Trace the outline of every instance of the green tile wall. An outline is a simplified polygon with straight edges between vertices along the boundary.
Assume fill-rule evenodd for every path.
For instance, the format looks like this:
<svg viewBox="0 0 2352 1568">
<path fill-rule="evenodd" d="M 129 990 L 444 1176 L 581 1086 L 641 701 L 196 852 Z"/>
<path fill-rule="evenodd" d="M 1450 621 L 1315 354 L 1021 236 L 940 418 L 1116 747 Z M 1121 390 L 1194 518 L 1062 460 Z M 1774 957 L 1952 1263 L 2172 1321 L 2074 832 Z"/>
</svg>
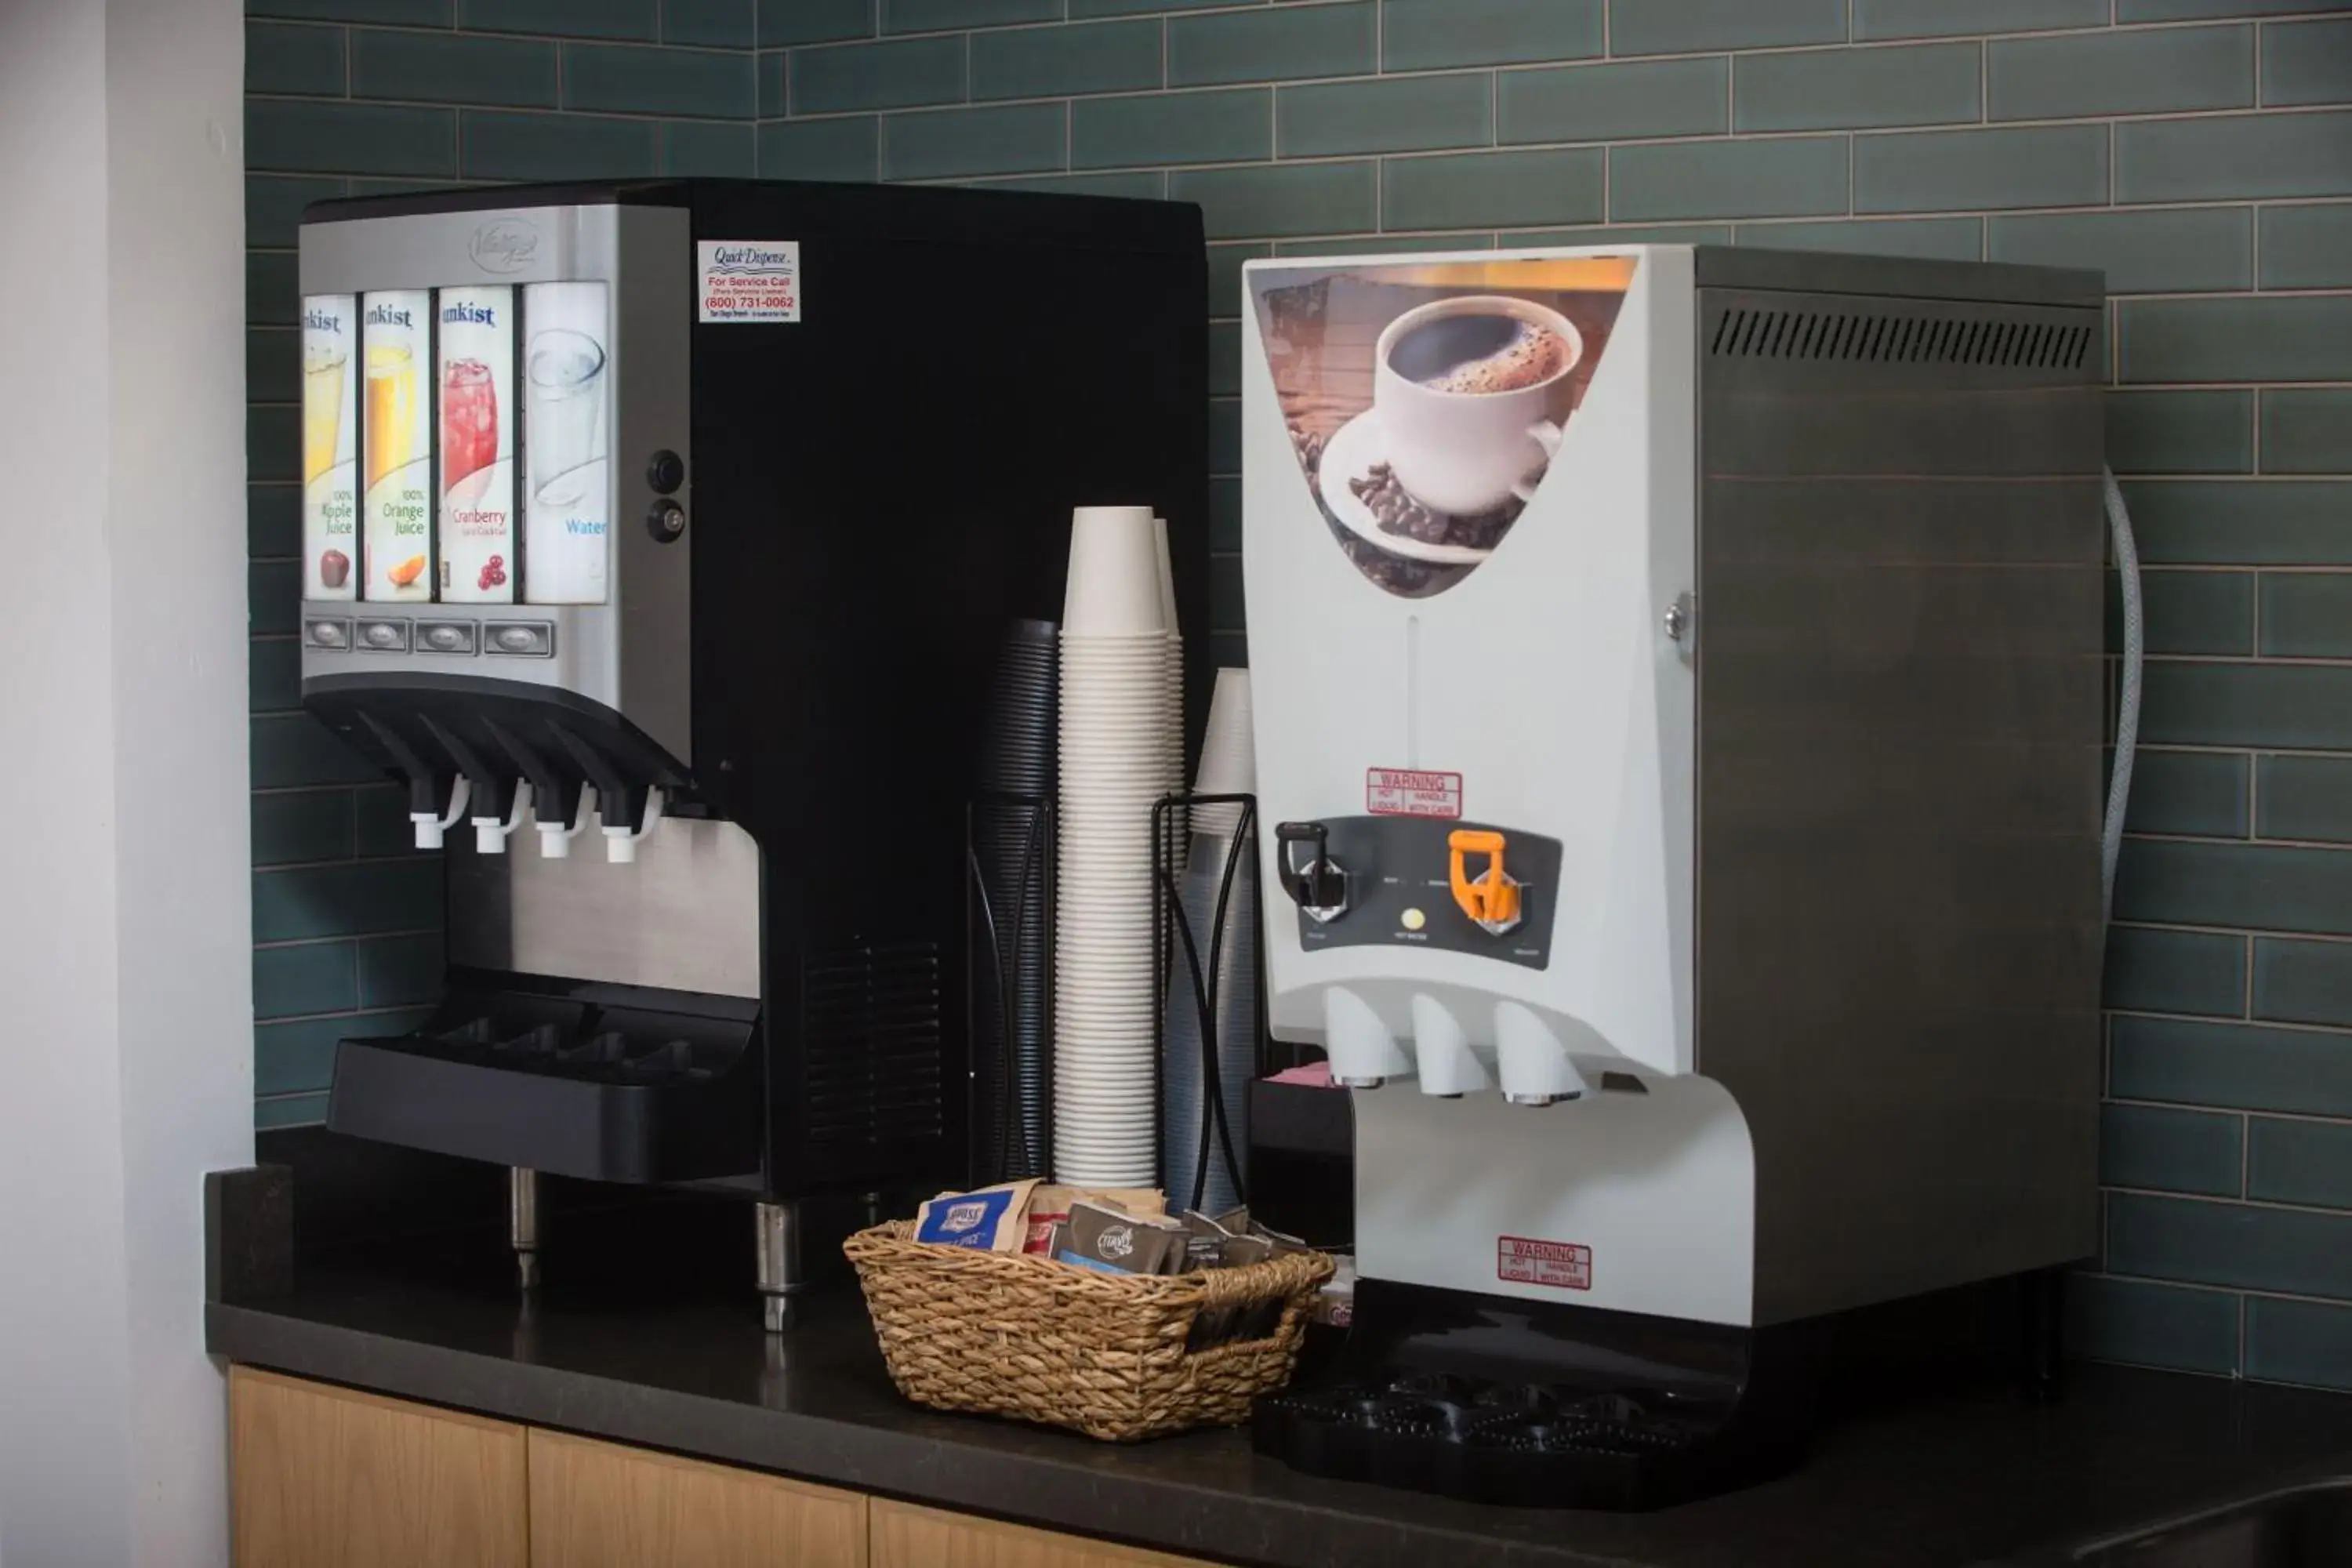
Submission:
<svg viewBox="0 0 2352 1568">
<path fill-rule="evenodd" d="M 303 201 L 396 183 L 682 169 L 837 180 L 925 179 L 1195 200 L 1211 235 L 1215 653 L 1244 658 L 1238 564 L 1239 266 L 1250 258 L 1448 246 L 1696 241 L 2093 266 L 2110 277 L 2108 447 L 2142 529 L 2152 649 L 2140 764 L 2108 962 L 2107 1240 L 2069 1309 L 2091 1353 L 2140 1363 L 2352 1388 L 2352 6 L 2313 0 L 249 0 L 249 318 L 256 396 L 289 391 L 292 222 Z M 281 595 L 294 541 L 292 408 L 272 400 L 251 413 L 258 1047 L 264 1124 L 312 1118 L 331 1037 L 353 1016 L 395 1022 L 424 996 L 438 957 L 432 863 L 407 855 L 397 798 L 291 706 Z"/>
</svg>

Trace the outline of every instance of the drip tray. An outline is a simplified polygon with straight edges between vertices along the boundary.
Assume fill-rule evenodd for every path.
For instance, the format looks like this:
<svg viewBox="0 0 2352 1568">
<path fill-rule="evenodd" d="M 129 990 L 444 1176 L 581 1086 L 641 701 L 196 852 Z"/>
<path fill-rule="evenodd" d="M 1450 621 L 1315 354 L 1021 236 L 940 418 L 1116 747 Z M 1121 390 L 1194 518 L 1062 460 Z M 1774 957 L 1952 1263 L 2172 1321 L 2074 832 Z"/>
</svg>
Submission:
<svg viewBox="0 0 2352 1568">
<path fill-rule="evenodd" d="M 1254 1433 L 1255 1447 L 1307 1472 L 1517 1506 L 1645 1509 L 1693 1494 L 1727 1411 L 1694 1408 L 1664 1390 L 1600 1391 L 1559 1385 L 1502 1384 L 1423 1372 L 1402 1372 L 1276 1394 L 1257 1402 Z"/>
<path fill-rule="evenodd" d="M 514 976 L 504 984 L 457 984 L 429 1025 L 405 1036 L 343 1039 L 338 1046 L 326 1122 L 333 1131 L 419 1149 L 601 1181 L 633 1183 L 677 1182 L 757 1173 L 762 1084 L 759 1053 L 752 1048 L 758 1009 L 749 1001 Z"/>
</svg>

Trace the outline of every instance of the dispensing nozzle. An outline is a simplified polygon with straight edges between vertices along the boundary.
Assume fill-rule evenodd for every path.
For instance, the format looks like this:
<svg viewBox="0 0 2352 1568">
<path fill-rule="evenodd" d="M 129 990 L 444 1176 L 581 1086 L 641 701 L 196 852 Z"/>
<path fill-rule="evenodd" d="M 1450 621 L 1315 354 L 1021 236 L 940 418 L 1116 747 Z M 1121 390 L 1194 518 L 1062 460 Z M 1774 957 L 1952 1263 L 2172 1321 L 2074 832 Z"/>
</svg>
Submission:
<svg viewBox="0 0 2352 1568">
<path fill-rule="evenodd" d="M 563 858 L 569 856 L 571 840 L 584 831 L 588 816 L 596 809 L 596 794 L 593 786 L 583 785 L 581 789 L 578 805 L 570 822 L 542 816 L 536 820 L 541 856 L 548 858 Z"/>
<path fill-rule="evenodd" d="M 1505 871 L 1505 835 L 1491 830 L 1456 829 L 1449 835 L 1451 889 L 1455 901 L 1471 921 L 1491 935 L 1501 935 L 1519 923 L 1521 917 L 1520 884 Z M 1485 869 L 1474 878 L 1467 874 L 1466 857 L 1478 854 L 1488 857 Z"/>
<path fill-rule="evenodd" d="M 437 849 L 443 847 L 445 831 L 464 817 L 469 795 L 469 781 L 461 774 L 453 780 L 449 803 L 446 812 L 430 808 L 418 809 L 413 795 L 410 816 L 414 828 L 415 847 L 422 849 Z"/>
<path fill-rule="evenodd" d="M 1284 888 L 1309 918 L 1325 924 L 1343 915 L 1349 903 L 1348 874 L 1328 853 L 1328 828 L 1322 822 L 1289 822 L 1276 825 L 1278 860 Z"/>
<path fill-rule="evenodd" d="M 636 857 L 636 846 L 654 831 L 661 816 L 662 794 L 658 788 L 649 788 L 646 792 L 641 824 L 633 829 L 625 822 L 604 822 L 602 830 L 605 838 L 608 860 L 616 864 L 633 863 Z"/>
<path fill-rule="evenodd" d="M 472 819 L 475 831 L 477 853 L 484 855 L 503 854 L 508 837 L 520 826 L 530 808 L 533 794 L 532 784 L 526 781 L 516 781 L 511 788 L 509 809 L 504 816 L 476 815 Z"/>
</svg>

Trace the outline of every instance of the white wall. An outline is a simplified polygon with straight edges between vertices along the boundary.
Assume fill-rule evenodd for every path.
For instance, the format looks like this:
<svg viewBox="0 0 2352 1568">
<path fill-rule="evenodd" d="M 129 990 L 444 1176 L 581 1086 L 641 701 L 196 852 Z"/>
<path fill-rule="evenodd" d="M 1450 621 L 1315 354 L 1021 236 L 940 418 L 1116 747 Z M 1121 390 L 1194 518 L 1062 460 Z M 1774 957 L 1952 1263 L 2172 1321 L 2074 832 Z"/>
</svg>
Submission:
<svg viewBox="0 0 2352 1568">
<path fill-rule="evenodd" d="M 0 513 L 0 989 L 10 1013 L 0 1044 L 0 1563 L 210 1564 L 226 1561 L 222 1380 L 202 1352 L 201 1173 L 250 1161 L 250 996 L 244 628 L 241 21 L 239 0 L 5 0 L 0 12 L 0 470 L 16 476 L 15 502 Z"/>
</svg>

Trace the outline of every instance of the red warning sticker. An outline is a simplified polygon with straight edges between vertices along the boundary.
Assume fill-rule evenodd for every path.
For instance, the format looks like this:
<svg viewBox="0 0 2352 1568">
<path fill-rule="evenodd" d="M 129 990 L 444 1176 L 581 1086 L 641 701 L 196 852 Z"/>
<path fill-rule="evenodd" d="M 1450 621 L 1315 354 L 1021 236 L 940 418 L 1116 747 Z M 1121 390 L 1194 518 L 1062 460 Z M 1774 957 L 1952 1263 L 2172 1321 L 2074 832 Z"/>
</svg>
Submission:
<svg viewBox="0 0 2352 1568">
<path fill-rule="evenodd" d="M 1372 768 L 1367 771 L 1366 795 L 1368 814 L 1454 819 L 1463 815 L 1463 775 L 1458 773 Z"/>
<path fill-rule="evenodd" d="M 1497 1241 L 1497 1276 L 1500 1280 L 1585 1291 L 1591 1289 L 1591 1249 L 1588 1246 L 1503 1236 Z"/>
</svg>

